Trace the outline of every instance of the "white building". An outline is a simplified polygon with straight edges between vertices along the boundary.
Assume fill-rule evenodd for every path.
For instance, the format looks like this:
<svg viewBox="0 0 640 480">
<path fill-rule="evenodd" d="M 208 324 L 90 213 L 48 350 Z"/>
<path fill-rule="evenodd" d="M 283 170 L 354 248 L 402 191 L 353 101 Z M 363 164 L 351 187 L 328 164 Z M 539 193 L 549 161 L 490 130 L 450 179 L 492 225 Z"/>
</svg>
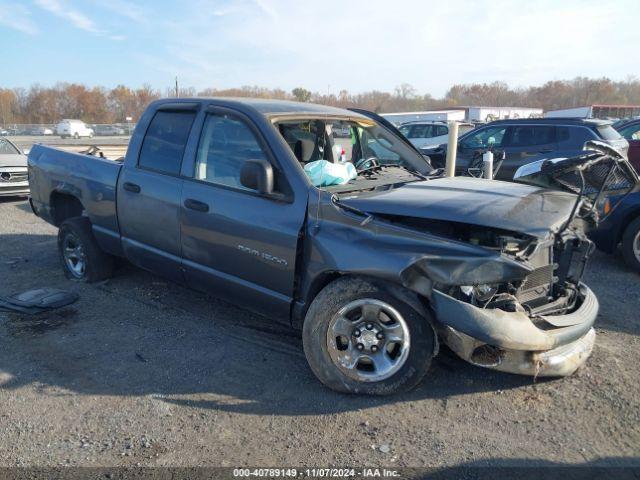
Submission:
<svg viewBox="0 0 640 480">
<path fill-rule="evenodd" d="M 380 115 L 396 125 L 413 121 L 448 121 L 452 120 L 463 121 L 465 118 L 465 109 L 451 109 L 449 110 L 437 110 L 414 112 L 386 113 Z"/>
<path fill-rule="evenodd" d="M 560 117 L 569 118 L 587 118 L 610 119 L 617 119 L 632 118 L 640 115 L 640 105 L 591 105 L 589 106 L 578 107 L 559 110 L 553 110 L 545 113 L 545 117 L 551 117 L 556 118 Z"/>
<path fill-rule="evenodd" d="M 469 107 L 464 107 L 466 111 L 466 119 L 472 121 L 490 121 L 502 119 L 534 118 L 541 117 L 543 113 L 543 109 L 539 108 L 519 107 L 501 107 L 479 106 L 467 106 Z"/>
<path fill-rule="evenodd" d="M 501 119 L 534 118 L 542 116 L 543 112 L 542 108 L 516 107 L 463 106 L 450 109 L 412 112 L 388 113 L 380 114 L 395 125 L 413 121 L 479 121 L 483 122 Z"/>
</svg>

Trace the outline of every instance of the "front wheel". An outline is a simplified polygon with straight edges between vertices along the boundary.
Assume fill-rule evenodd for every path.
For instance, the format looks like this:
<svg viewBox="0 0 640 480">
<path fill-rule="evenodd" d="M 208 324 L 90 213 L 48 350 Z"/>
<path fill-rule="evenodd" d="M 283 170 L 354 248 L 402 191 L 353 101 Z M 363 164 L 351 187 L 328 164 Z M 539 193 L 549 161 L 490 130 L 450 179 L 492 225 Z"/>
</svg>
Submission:
<svg viewBox="0 0 640 480">
<path fill-rule="evenodd" d="M 622 238 L 622 251 L 626 264 L 638 272 L 640 272 L 640 216 L 630 223 L 626 228 Z"/>
<path fill-rule="evenodd" d="M 58 247 L 61 261 L 66 277 L 72 280 L 89 283 L 104 280 L 111 277 L 113 270 L 113 257 L 102 251 L 93 234 L 90 221 L 85 217 L 75 217 L 65 221 L 61 224 L 58 234 Z"/>
<path fill-rule="evenodd" d="M 330 388 L 341 392 L 385 395 L 407 391 L 416 386 L 427 372 L 435 349 L 435 336 L 428 319 L 421 316 L 410 306 L 387 291 L 384 287 L 365 280 L 354 278 L 339 279 L 325 287 L 313 301 L 305 318 L 303 329 L 303 344 L 306 357 L 311 368 L 320 381 Z"/>
</svg>

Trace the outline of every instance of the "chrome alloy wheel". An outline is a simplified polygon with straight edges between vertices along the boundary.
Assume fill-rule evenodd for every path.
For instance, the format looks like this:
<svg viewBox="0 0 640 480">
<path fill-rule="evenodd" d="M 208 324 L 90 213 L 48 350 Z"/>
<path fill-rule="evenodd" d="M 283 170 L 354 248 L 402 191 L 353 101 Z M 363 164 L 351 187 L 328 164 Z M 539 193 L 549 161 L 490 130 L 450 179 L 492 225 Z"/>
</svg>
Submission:
<svg viewBox="0 0 640 480">
<path fill-rule="evenodd" d="M 70 273 L 75 277 L 80 279 L 80 278 L 84 277 L 86 266 L 86 256 L 82 244 L 75 235 L 69 233 L 64 238 L 62 248 L 63 257 L 66 265 Z"/>
<path fill-rule="evenodd" d="M 410 336 L 408 327 L 402 315 L 390 305 L 379 300 L 367 298 L 350 302 L 339 310 L 330 321 L 327 333 L 327 348 L 332 361 L 345 375 L 355 380 L 369 382 L 377 382 L 388 378 L 397 372 L 404 364 L 408 356 L 410 345 Z"/>
</svg>

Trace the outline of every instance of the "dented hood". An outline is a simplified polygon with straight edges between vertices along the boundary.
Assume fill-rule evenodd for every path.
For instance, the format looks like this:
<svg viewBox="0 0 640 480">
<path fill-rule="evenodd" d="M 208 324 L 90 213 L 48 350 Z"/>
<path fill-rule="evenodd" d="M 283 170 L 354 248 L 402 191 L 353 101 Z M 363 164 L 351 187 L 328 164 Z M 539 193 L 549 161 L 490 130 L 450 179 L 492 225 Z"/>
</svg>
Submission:
<svg viewBox="0 0 640 480">
<path fill-rule="evenodd" d="M 516 183 L 461 177 L 453 177 L 410 183 L 387 191 L 375 192 L 348 197 L 341 197 L 341 203 L 372 214 L 400 216 L 462 223 L 497 228 L 544 238 L 552 231 L 557 231 L 570 216 L 577 197 L 570 193 L 545 189 Z"/>
</svg>

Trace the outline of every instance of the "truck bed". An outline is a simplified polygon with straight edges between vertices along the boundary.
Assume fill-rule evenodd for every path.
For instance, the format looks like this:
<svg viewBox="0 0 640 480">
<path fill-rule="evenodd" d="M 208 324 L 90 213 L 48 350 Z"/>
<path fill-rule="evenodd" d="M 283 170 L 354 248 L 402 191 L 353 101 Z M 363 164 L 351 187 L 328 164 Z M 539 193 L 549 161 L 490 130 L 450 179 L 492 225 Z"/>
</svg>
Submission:
<svg viewBox="0 0 640 480">
<path fill-rule="evenodd" d="M 116 213 L 116 187 L 122 164 L 116 161 L 95 156 L 70 152 L 42 145 L 34 145 L 28 156 L 29 179 L 31 191 L 32 205 L 37 215 L 56 226 L 56 204 L 60 205 L 59 199 L 65 196 L 72 196 L 79 200 L 86 215 L 90 218 L 94 229 L 105 230 L 117 234 L 118 228 Z"/>
</svg>

